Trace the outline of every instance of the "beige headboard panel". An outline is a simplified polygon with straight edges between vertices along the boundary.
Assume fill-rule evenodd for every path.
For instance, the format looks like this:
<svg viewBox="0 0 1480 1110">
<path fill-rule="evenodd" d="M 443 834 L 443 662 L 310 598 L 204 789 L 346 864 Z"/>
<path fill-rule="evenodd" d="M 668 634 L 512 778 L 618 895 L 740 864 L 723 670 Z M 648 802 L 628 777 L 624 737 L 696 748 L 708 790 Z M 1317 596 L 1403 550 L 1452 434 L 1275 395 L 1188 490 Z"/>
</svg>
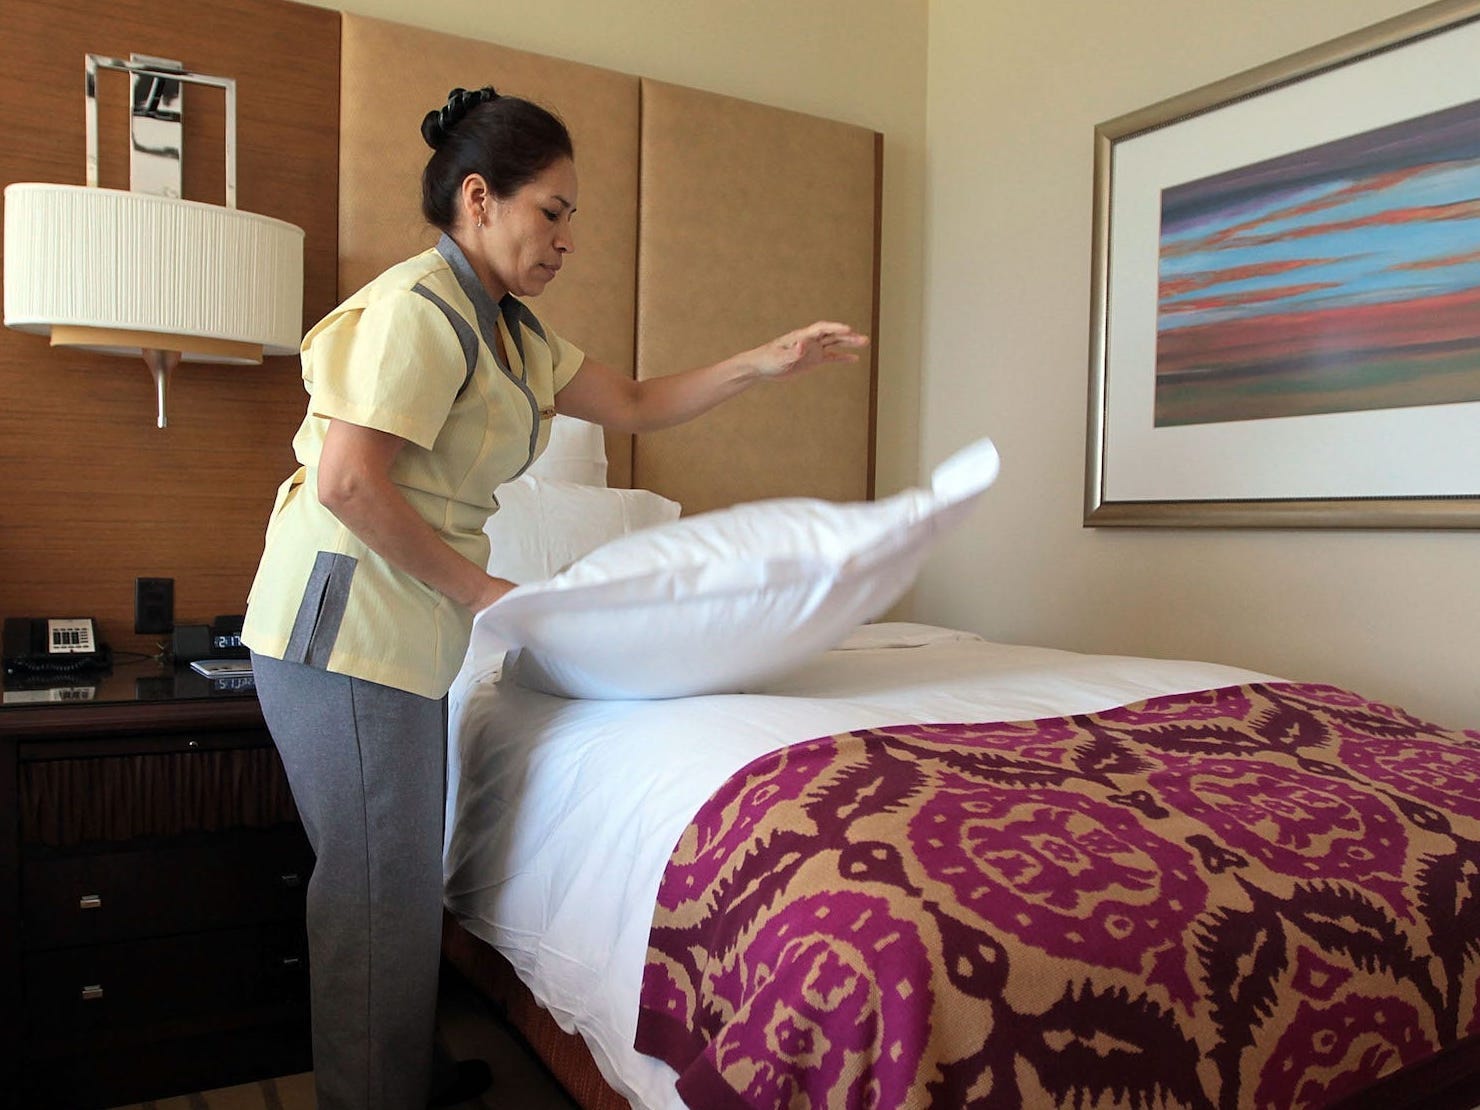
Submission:
<svg viewBox="0 0 1480 1110">
<path fill-rule="evenodd" d="M 434 243 L 437 235 L 420 215 L 420 176 L 430 151 L 419 135 L 424 113 L 443 104 L 450 88 L 492 85 L 501 92 L 523 96 L 557 112 L 571 130 L 580 180 L 579 212 L 574 223 L 576 251 L 560 276 L 532 306 L 543 321 L 597 359 L 624 370 L 632 366 L 635 315 L 639 82 L 635 77 L 472 40 L 345 13 L 341 18 L 340 291 L 346 296 L 388 266 Z M 608 436 L 609 482 L 616 487 L 630 484 L 631 436 Z"/>
<path fill-rule="evenodd" d="M 642 85 L 642 129 L 637 374 L 641 380 L 712 361 L 818 319 L 840 320 L 865 331 L 874 329 L 878 195 L 878 135 L 866 129 L 646 79 Z M 810 496 L 856 501 L 872 495 L 873 352 L 857 365 L 825 367 L 798 381 L 753 389 L 688 425 L 636 437 L 633 483 L 676 499 L 690 512 L 763 497 Z"/>
</svg>

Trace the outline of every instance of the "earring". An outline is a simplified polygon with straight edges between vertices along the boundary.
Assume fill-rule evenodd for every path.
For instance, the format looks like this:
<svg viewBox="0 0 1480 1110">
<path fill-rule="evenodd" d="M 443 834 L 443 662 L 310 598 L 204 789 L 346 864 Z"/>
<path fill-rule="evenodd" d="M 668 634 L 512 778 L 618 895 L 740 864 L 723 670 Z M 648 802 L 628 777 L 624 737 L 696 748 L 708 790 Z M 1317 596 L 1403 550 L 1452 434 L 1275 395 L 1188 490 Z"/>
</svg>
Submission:
<svg viewBox="0 0 1480 1110">
<path fill-rule="evenodd" d="M 482 209 L 480 207 L 477 220 L 477 228 L 481 230 L 484 226 L 484 214 Z"/>
</svg>

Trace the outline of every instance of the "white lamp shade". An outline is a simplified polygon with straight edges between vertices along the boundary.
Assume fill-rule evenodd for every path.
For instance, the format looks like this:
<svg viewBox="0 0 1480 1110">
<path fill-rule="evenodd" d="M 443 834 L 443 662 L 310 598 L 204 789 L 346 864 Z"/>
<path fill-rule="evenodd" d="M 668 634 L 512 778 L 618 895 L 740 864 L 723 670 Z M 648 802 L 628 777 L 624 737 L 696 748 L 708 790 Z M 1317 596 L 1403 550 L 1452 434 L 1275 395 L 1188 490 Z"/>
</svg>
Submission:
<svg viewBox="0 0 1480 1110">
<path fill-rule="evenodd" d="M 235 363 L 257 361 L 233 352 L 233 345 L 260 346 L 264 355 L 296 355 L 302 335 L 304 231 L 291 223 L 230 208 L 142 193 L 60 184 L 15 183 L 4 189 L 4 324 L 10 328 L 47 335 L 54 329 L 95 329 L 116 334 L 103 342 L 76 345 L 109 353 L 138 355 L 142 347 L 161 347 L 160 335 L 175 338 L 165 349 L 180 350 L 184 361 Z M 138 346 L 129 346 L 118 333 L 149 333 Z"/>
</svg>

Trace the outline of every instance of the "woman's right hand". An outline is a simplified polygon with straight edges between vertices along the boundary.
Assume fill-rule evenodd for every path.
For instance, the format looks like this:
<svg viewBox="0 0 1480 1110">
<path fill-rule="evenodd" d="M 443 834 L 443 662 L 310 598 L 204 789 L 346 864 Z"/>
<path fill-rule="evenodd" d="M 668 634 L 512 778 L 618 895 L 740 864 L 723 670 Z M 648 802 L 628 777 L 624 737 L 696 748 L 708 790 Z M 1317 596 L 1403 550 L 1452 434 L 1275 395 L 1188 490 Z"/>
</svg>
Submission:
<svg viewBox="0 0 1480 1110">
<path fill-rule="evenodd" d="M 493 604 L 509 592 L 515 588 L 516 584 L 504 579 L 488 576 L 482 589 L 478 591 L 468 608 L 475 614 Z"/>
</svg>

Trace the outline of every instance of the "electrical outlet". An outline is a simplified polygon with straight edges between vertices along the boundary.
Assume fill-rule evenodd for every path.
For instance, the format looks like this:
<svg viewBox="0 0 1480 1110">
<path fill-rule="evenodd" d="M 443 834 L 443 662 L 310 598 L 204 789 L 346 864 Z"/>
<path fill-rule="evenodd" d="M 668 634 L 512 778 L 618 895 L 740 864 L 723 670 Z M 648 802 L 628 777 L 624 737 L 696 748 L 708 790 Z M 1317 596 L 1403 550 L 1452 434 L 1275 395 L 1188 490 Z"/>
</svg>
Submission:
<svg viewBox="0 0 1480 1110">
<path fill-rule="evenodd" d="M 173 610 L 173 578 L 147 578 L 141 577 L 136 579 L 135 610 L 135 632 L 143 634 L 169 633 L 174 629 Z"/>
</svg>

